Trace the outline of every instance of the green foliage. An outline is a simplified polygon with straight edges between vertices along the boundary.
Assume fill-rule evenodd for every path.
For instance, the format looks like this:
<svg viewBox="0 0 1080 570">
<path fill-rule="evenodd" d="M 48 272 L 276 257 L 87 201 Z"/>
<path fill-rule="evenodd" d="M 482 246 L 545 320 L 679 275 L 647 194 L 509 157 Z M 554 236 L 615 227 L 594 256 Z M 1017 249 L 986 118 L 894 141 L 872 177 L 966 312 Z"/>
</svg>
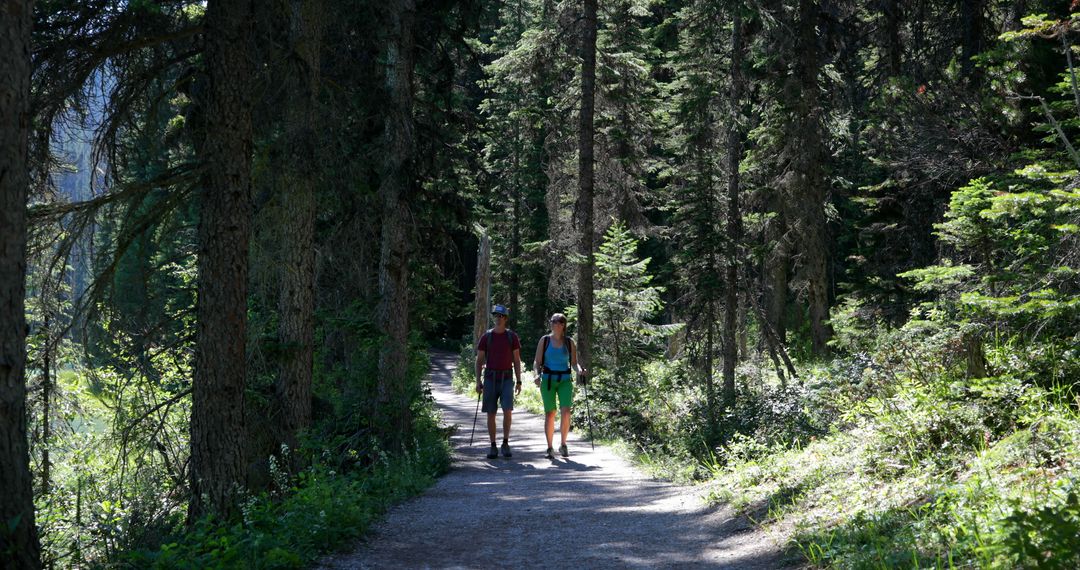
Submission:
<svg viewBox="0 0 1080 570">
<path fill-rule="evenodd" d="M 1057 347 L 1053 352 L 1060 352 L 1075 344 L 1080 318 L 1080 291 L 1076 284 L 1076 235 L 1069 229 L 1076 216 L 1080 195 L 1064 186 L 1074 175 L 1051 172 L 1040 164 L 1016 171 L 1016 177 L 997 181 L 978 179 L 953 194 L 944 222 L 937 225 L 942 242 L 950 246 L 958 263 L 946 259 L 940 264 L 900 274 L 914 282 L 916 290 L 937 294 L 936 308 L 951 318 L 980 325 L 999 334 Z M 1057 379 L 1046 378 L 1046 385 L 1052 384 Z"/>
<path fill-rule="evenodd" d="M 1062 570 L 1077 567 L 1080 563 L 1080 549 L 1076 545 L 1076 540 L 1080 533 L 1080 493 L 1074 488 L 1051 494 L 1052 498 L 1047 504 L 1035 509 L 1017 507 L 1005 520 L 1007 532 L 1004 548 L 1023 568 L 1032 568 Z"/>
<path fill-rule="evenodd" d="M 1025 344 L 995 344 L 986 352 L 990 368 L 1009 372 L 983 378 L 968 378 L 963 344 L 964 329 L 940 311 L 922 319 L 918 313 L 901 329 L 890 330 L 858 310 L 859 303 L 848 301 L 849 315 L 838 337 L 851 354 L 802 373 L 805 384 L 795 399 L 803 423 L 781 424 L 771 437 L 759 429 L 730 439 L 704 468 L 714 476 L 714 499 L 729 501 L 760 524 L 793 528 L 792 545 L 815 566 L 842 568 L 974 567 L 991 568 L 1070 566 L 1075 559 L 1075 512 L 1068 492 L 1080 471 L 1080 458 L 1075 447 L 1080 430 L 1074 395 L 1068 388 L 1042 389 L 1040 364 L 1048 355 L 1028 355 Z M 871 337 L 854 341 L 859 330 Z"/>
<path fill-rule="evenodd" d="M 594 305 L 596 361 L 599 366 L 618 374 L 633 366 L 663 339 L 679 328 L 673 325 L 655 325 L 648 323 L 663 307 L 660 297 L 665 288 L 652 285 L 652 277 L 648 272 L 649 258 L 637 259 L 638 242 L 621 222 L 616 222 L 609 227 L 596 255 L 596 287 Z"/>
<path fill-rule="evenodd" d="M 242 521 L 223 524 L 212 519 L 202 519 L 189 531 L 164 544 L 157 551 L 137 551 L 125 556 L 125 564 L 141 568 L 244 568 L 259 569 L 304 568 L 319 555 L 346 545 L 348 541 L 362 535 L 371 523 L 390 506 L 424 490 L 449 467 L 449 446 L 437 426 L 437 421 L 429 407 L 418 423 L 415 440 L 408 451 L 391 453 L 374 449 L 375 461 L 368 466 L 339 472 L 335 465 L 320 462 L 289 478 L 279 497 L 266 492 L 252 497 L 244 504 Z"/>
<path fill-rule="evenodd" d="M 65 430 L 50 443 L 51 480 L 49 490 L 36 496 L 37 515 L 47 559 L 69 562 L 74 565 L 115 559 L 118 553 L 144 543 L 158 540 L 162 532 L 181 521 L 186 482 L 177 468 L 182 468 L 187 446 L 187 419 L 190 414 L 190 402 L 182 397 L 170 402 L 169 395 L 156 391 L 128 394 L 127 399 L 117 398 L 112 390 L 103 391 L 100 387 L 124 384 L 122 373 L 111 369 L 100 369 L 92 376 L 83 370 L 63 370 L 57 377 L 54 428 Z M 150 422 L 142 416 L 147 408 L 160 405 Z"/>
</svg>

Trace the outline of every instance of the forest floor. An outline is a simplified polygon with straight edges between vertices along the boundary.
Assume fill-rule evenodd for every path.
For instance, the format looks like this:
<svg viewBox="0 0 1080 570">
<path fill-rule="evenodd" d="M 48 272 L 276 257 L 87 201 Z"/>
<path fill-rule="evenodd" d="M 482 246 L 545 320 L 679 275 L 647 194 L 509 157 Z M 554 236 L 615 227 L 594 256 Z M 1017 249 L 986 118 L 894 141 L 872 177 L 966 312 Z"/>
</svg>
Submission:
<svg viewBox="0 0 1080 570">
<path fill-rule="evenodd" d="M 511 434 L 512 458 L 487 459 L 488 441 L 483 413 L 477 423 L 473 446 L 468 445 L 477 400 L 454 393 L 450 381 L 459 356 L 454 353 L 433 353 L 430 386 L 446 427 L 452 427 L 453 465 L 450 471 L 425 493 L 391 509 L 353 552 L 323 557 L 316 567 L 325 569 L 402 567 L 407 568 L 550 567 L 594 568 L 609 567 L 701 567 L 758 570 L 796 566 L 771 538 L 726 506 L 708 507 L 702 498 L 703 491 L 652 479 L 602 445 L 592 449 L 587 441 L 572 432 L 568 440 L 569 458 L 546 459 L 542 417 L 518 409 L 514 413 Z M 500 443 L 502 415 L 498 417 Z"/>
</svg>

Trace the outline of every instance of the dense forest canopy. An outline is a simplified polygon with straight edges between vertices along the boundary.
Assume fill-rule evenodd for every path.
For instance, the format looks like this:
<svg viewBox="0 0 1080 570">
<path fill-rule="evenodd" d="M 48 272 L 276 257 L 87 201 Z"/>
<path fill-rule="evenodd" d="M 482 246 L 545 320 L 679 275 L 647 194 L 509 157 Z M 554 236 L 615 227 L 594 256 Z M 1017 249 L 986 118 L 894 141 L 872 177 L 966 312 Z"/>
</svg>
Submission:
<svg viewBox="0 0 1080 570">
<path fill-rule="evenodd" d="M 448 465 L 446 445 L 422 381 L 429 347 L 471 354 L 474 312 L 502 302 L 527 348 L 545 332 L 550 313 L 565 312 L 592 378 L 592 429 L 683 465 L 694 479 L 854 428 L 891 410 L 919 410 L 897 428 L 962 458 L 1035 426 L 1075 421 L 1080 373 L 1080 88 L 1076 75 L 1080 15 L 1069 2 L 1042 0 L 582 0 L 299 0 L 119 1 L 13 0 L 0 3 L 0 498 L 0 561 L 5 568 L 214 563 L 208 546 L 233 520 L 248 532 L 284 518 L 322 533 L 304 545 L 240 541 L 236 556 L 284 556 L 297 565 L 375 516 L 365 503 L 340 516 L 354 525 L 318 522 L 332 496 L 365 488 L 381 504 L 407 491 L 386 473 L 409 474 L 417 488 Z M 1076 562 L 1077 548 L 1041 538 L 1080 522 L 1080 507 L 1047 506 L 1058 519 L 1025 519 L 1022 501 L 1014 507 L 1009 548 L 988 558 L 957 545 L 958 556 L 994 567 Z M 891 441 L 891 476 L 933 464 L 912 445 Z M 1077 481 L 1080 467 L 1050 447 L 1045 463 L 1062 466 L 1052 482 Z M 490 238 L 490 294 L 484 280 Z"/>
</svg>

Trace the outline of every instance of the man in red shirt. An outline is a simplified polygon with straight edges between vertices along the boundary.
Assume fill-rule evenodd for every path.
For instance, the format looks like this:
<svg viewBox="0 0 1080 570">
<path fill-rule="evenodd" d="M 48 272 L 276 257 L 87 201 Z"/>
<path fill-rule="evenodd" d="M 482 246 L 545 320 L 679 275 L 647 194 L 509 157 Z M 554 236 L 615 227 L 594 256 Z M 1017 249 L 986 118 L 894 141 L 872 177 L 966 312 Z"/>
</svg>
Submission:
<svg viewBox="0 0 1080 570">
<path fill-rule="evenodd" d="M 483 410 L 487 415 L 487 424 L 491 445 L 487 458 L 492 459 L 498 457 L 499 451 L 496 446 L 496 416 L 499 400 L 503 410 L 503 440 L 501 450 L 503 456 L 509 458 L 512 454 L 508 443 L 511 425 L 514 395 L 520 393 L 522 387 L 520 353 L 521 344 L 517 334 L 506 327 L 508 320 L 508 309 L 501 305 L 495 305 L 492 311 L 496 326 L 482 334 L 478 342 L 476 362 L 477 392 L 483 394 Z M 512 383 L 511 370 L 517 383 Z"/>
</svg>

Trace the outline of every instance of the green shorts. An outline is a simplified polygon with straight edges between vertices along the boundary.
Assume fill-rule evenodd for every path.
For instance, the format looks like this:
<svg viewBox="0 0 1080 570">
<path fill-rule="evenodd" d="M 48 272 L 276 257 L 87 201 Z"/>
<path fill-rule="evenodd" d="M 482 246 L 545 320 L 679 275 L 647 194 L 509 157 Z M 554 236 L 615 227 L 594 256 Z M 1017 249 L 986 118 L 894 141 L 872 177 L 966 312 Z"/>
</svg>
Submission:
<svg viewBox="0 0 1080 570">
<path fill-rule="evenodd" d="M 556 395 L 558 398 L 558 407 L 567 409 L 571 408 L 574 390 L 573 387 L 572 375 L 568 374 L 561 375 L 561 380 L 559 379 L 560 375 L 556 375 L 542 374 L 540 389 L 545 412 L 549 413 L 556 410 Z"/>
</svg>

